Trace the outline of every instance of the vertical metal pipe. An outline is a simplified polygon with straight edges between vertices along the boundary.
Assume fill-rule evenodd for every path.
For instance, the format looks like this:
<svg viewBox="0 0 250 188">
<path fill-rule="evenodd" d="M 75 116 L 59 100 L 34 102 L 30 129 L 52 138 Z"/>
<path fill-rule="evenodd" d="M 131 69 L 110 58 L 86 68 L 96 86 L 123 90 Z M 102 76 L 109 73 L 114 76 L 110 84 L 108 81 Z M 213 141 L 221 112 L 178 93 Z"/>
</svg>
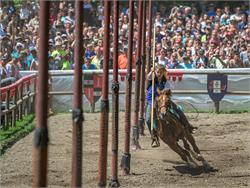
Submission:
<svg viewBox="0 0 250 188">
<path fill-rule="evenodd" d="M 131 115 L 131 102 L 132 82 L 132 69 L 133 49 L 133 34 L 134 6 L 134 2 L 135 1 L 131 0 L 129 2 L 129 22 L 130 22 L 129 26 L 129 30 L 128 49 L 128 58 L 127 73 L 126 82 L 125 107 L 125 123 L 124 148 L 124 153 L 122 157 L 121 163 L 121 167 L 124 175 L 128 175 L 130 171 L 130 135 L 131 121 L 130 123 Z"/>
<path fill-rule="evenodd" d="M 138 23 L 138 37 L 137 44 L 136 63 L 136 70 L 135 89 L 134 110 L 133 117 L 133 130 L 132 149 L 134 150 L 139 149 L 141 148 L 139 144 L 139 132 L 138 121 L 139 105 L 140 87 L 140 83 L 141 65 L 141 56 L 142 34 L 142 26 L 143 8 L 143 2 L 144 1 L 140 0 L 139 3 Z"/>
<path fill-rule="evenodd" d="M 38 59 L 39 57 L 38 76 L 38 84 L 36 102 L 36 115 L 37 121 L 36 125 L 34 138 L 33 157 L 33 182 L 32 187 L 47 187 L 47 167 L 48 145 L 48 138 L 47 117 L 48 95 L 48 50 L 49 28 L 49 1 L 39 1 L 40 3 L 39 19 L 40 25 L 39 38 L 40 38 L 39 42 Z"/>
<path fill-rule="evenodd" d="M 99 156 L 99 166 L 98 173 L 99 177 L 98 178 L 98 186 L 101 187 L 105 187 L 106 185 L 107 173 L 107 155 L 108 133 L 108 116 L 109 110 L 108 91 L 109 71 L 109 67 L 110 35 L 110 9 L 111 1 L 104 1 L 104 51 L 104 55 L 103 76 L 102 96 L 101 105 L 101 109 L 100 130 L 100 135 Z"/>
<path fill-rule="evenodd" d="M 118 181 L 118 139 L 119 133 L 118 129 L 119 119 L 119 92 L 118 71 L 118 44 L 119 16 L 119 2 L 116 0 L 114 0 L 113 3 L 114 18 L 113 25 L 114 36 L 113 45 L 113 72 L 112 93 L 112 153 L 111 174 L 111 179 L 110 186 L 113 187 L 117 187 L 120 185 Z"/>
<path fill-rule="evenodd" d="M 75 4 L 75 35 L 74 56 L 74 60 L 75 64 L 74 71 L 74 84 L 73 88 L 74 90 L 73 101 L 72 124 L 72 167 L 71 186 L 74 187 L 81 187 L 82 183 L 82 127 L 83 118 L 82 95 L 82 73 L 83 51 L 82 31 L 83 27 L 82 25 L 83 21 L 83 2 L 81 1 L 76 1 Z"/>
<path fill-rule="evenodd" d="M 151 65 L 150 66 L 151 62 L 150 64 L 151 58 L 151 48 L 152 32 L 152 0 L 149 0 L 149 6 L 148 10 L 149 12 L 148 16 L 149 14 L 148 22 L 149 20 L 148 34 L 147 49 L 147 58 L 146 73 L 147 74 L 149 73 Z M 146 80 L 146 88 L 148 85 L 148 80 Z"/>
<path fill-rule="evenodd" d="M 145 97 L 145 76 L 146 52 L 146 1 L 143 1 L 143 13 L 142 30 L 142 58 L 141 73 L 140 96 L 140 109 L 139 122 L 139 126 L 140 134 L 143 135 L 144 135 L 144 121 Z"/>
</svg>

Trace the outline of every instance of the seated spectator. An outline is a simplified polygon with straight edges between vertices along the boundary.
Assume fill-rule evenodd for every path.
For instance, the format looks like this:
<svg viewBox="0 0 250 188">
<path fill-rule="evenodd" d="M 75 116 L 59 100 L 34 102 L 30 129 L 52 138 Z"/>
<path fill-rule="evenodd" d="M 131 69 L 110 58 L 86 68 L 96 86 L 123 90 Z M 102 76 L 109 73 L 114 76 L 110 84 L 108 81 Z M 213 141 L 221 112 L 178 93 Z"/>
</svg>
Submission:
<svg viewBox="0 0 250 188">
<path fill-rule="evenodd" d="M 97 69 L 101 69 L 101 63 L 103 59 L 101 48 L 98 46 L 96 47 L 95 48 L 95 56 L 93 56 L 91 63 L 92 64 L 94 64 L 95 65 Z"/>
<path fill-rule="evenodd" d="M 184 60 L 179 64 L 178 68 L 183 69 L 193 69 L 194 68 L 193 65 L 192 61 L 186 56 L 183 56 L 182 60 Z"/>
<path fill-rule="evenodd" d="M 167 60 L 165 56 L 165 50 L 162 48 L 160 52 L 161 54 L 162 55 L 158 56 L 158 64 L 160 64 L 164 66 L 165 68 L 167 65 Z"/>
<path fill-rule="evenodd" d="M 62 70 L 70 70 L 72 66 L 72 64 L 70 60 L 70 52 L 66 52 L 68 53 L 63 56 L 62 57 L 62 62 L 63 66 L 62 64 Z"/>
<path fill-rule="evenodd" d="M 244 68 L 245 67 L 241 59 L 240 58 L 239 53 L 236 51 L 235 50 L 232 54 L 232 58 L 233 57 L 229 62 L 229 67 L 232 68 Z"/>
<path fill-rule="evenodd" d="M 93 45 L 92 44 L 88 44 L 85 52 L 85 57 L 90 58 L 92 58 L 95 54 L 94 50 L 93 49 Z"/>
<path fill-rule="evenodd" d="M 250 52 L 249 54 L 250 50 L 250 44 L 248 44 L 248 51 L 245 44 L 244 43 L 241 47 L 240 58 L 243 63 L 245 67 L 250 67 Z"/>
<path fill-rule="evenodd" d="M 2 80 L 6 78 L 7 78 L 7 71 L 5 67 L 5 66 L 7 62 L 6 63 L 7 57 L 6 56 L 2 56 L 1 54 L 0 65 L 0 80 Z"/>
<path fill-rule="evenodd" d="M 200 49 L 198 53 L 198 57 L 195 61 L 196 68 L 200 69 L 205 68 L 209 67 L 208 66 L 208 58 L 203 54 L 205 53 L 203 49 Z"/>
<path fill-rule="evenodd" d="M 85 61 L 83 65 L 83 70 L 93 70 L 98 68 L 93 64 L 92 65 L 91 60 L 88 56 L 87 58 L 86 56 Z"/>
</svg>

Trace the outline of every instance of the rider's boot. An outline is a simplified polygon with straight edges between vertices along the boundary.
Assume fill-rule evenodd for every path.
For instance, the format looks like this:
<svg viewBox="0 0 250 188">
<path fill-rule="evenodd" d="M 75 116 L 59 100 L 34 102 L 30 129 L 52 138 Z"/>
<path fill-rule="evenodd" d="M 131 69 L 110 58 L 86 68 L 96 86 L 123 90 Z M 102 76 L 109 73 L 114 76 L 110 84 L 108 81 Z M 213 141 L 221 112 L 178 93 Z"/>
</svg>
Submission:
<svg viewBox="0 0 250 188">
<path fill-rule="evenodd" d="M 197 128 L 198 130 L 198 128 L 193 126 L 193 125 L 190 124 L 185 115 L 181 110 L 178 110 L 177 112 L 180 117 L 180 119 L 182 123 L 187 129 L 190 133 L 194 133 Z"/>
</svg>

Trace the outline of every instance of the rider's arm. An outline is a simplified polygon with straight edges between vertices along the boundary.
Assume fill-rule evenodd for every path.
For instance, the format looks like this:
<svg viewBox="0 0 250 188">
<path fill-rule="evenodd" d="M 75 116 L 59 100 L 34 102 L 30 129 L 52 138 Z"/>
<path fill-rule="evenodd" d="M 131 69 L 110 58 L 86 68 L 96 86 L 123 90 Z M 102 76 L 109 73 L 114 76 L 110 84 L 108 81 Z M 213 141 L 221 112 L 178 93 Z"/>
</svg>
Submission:
<svg viewBox="0 0 250 188">
<path fill-rule="evenodd" d="M 148 80 L 152 80 L 152 76 L 153 70 L 151 68 L 151 71 L 147 74 L 147 78 Z"/>
</svg>

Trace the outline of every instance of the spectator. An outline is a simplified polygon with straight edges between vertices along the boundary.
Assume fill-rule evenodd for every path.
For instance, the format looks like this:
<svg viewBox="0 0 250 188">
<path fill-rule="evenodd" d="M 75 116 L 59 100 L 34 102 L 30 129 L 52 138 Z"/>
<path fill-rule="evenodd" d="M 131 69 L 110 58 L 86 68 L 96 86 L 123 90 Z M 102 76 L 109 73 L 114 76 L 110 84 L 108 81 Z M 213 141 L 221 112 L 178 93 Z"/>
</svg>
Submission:
<svg viewBox="0 0 250 188">
<path fill-rule="evenodd" d="M 85 63 L 83 65 L 83 70 L 93 70 L 98 68 L 93 64 L 91 63 L 91 59 L 89 57 L 85 57 Z"/>
<path fill-rule="evenodd" d="M 124 46 L 123 49 L 120 50 L 121 53 L 120 54 L 118 58 L 118 68 L 121 69 L 126 69 L 127 67 L 128 56 L 127 55 L 128 51 L 128 47 L 126 46 Z"/>
<path fill-rule="evenodd" d="M 249 49 L 248 44 L 250 40 L 249 36 L 250 32 L 250 13 L 248 3 L 244 2 L 239 2 L 235 8 L 233 3 L 227 3 L 221 2 L 218 7 L 216 2 L 201 2 L 202 8 L 201 10 L 193 4 L 189 6 L 181 6 L 181 2 L 176 3 L 173 7 L 173 3 L 168 2 L 173 8 L 170 10 L 163 6 L 164 2 L 159 2 L 152 7 L 155 15 L 156 33 L 156 55 L 158 63 L 163 64 L 169 68 L 218 68 L 249 67 Z M 37 63 L 37 58 L 39 22 L 38 16 L 39 4 L 38 2 L 21 1 L 14 6 L 13 2 L 9 1 L 2 1 L 3 6 L 0 9 L 0 50 L 1 54 L 7 54 L 13 56 L 19 69 L 25 70 L 36 69 Z M 55 70 L 67 70 L 72 68 L 73 54 L 67 52 L 73 52 L 75 32 L 74 31 L 75 20 L 74 13 L 74 3 L 63 1 L 61 2 L 51 2 L 50 28 L 49 43 L 49 53 L 50 69 Z M 103 4 L 89 0 L 84 3 L 84 13 L 87 20 L 83 24 L 83 44 L 85 51 L 85 57 L 91 59 L 91 63 L 96 65 L 97 69 L 102 69 L 104 25 Z M 119 57 L 119 66 L 125 70 L 127 67 L 127 62 L 128 30 L 129 22 L 128 15 L 129 11 L 128 7 L 121 4 L 120 8 L 119 27 L 119 38 L 123 51 Z M 138 17 L 134 17 L 134 31 L 133 54 L 136 50 L 136 43 L 138 34 Z M 113 30 L 111 21 L 111 36 Z M 133 68 L 135 67 L 134 60 L 133 61 Z M 202 54 L 199 50 L 203 50 Z"/>
<path fill-rule="evenodd" d="M 202 49 L 200 49 L 198 53 L 198 57 L 195 62 L 196 66 L 196 68 L 200 68 L 199 69 L 203 68 L 207 68 L 208 66 L 208 59 L 204 54 L 204 50 Z"/>
<path fill-rule="evenodd" d="M 91 62 L 91 64 L 95 65 L 98 70 L 99 68 L 100 70 L 103 59 L 101 48 L 98 46 L 96 47 L 95 48 L 95 56 L 93 56 L 93 58 Z"/>
</svg>

